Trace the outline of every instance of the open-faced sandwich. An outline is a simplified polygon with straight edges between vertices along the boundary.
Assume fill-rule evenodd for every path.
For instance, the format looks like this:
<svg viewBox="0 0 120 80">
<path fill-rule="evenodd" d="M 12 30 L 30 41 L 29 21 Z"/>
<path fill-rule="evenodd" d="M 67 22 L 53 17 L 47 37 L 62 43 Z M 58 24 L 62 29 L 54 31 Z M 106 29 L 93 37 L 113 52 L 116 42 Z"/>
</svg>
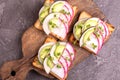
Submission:
<svg viewBox="0 0 120 80">
<path fill-rule="evenodd" d="M 76 13 L 76 7 L 73 7 L 65 1 L 58 1 L 54 2 L 53 0 L 46 0 L 45 4 L 44 5 L 41 9 L 39 13 L 39 19 L 34 26 L 40 30 L 43 30 L 47 35 L 52 34 L 52 38 L 50 38 L 48 37 L 45 42 L 40 48 L 37 56 L 34 60 L 33 62 L 33 66 L 39 69 L 43 70 L 48 74 L 52 75 L 60 80 L 64 80 L 68 77 L 67 76 L 69 69 L 71 69 L 71 66 L 74 66 L 80 61 L 81 57 L 85 51 L 87 50 L 91 52 L 95 54 L 99 53 L 98 52 L 101 48 L 103 44 L 109 37 L 114 30 L 113 26 L 107 23 L 96 17 L 92 17 L 92 16 L 85 12 L 81 12 L 78 22 L 75 23 L 75 25 L 70 27 L 71 24 Z M 62 40 L 64 40 L 66 37 L 71 28 L 73 28 L 73 32 L 69 39 L 69 40 L 72 44 L 68 43 L 70 42 L 65 42 L 57 41 L 57 39 Z M 53 38 L 53 36 L 57 38 L 58 39 Z M 81 49 L 84 48 L 87 49 L 85 50 Z M 81 46 L 82 48 L 80 48 Z M 79 56 L 80 54 L 80 58 Z M 78 45 L 80 46 L 77 46 Z"/>
<path fill-rule="evenodd" d="M 67 34 L 69 33 L 70 29 L 72 29 L 70 26 L 72 23 L 76 14 L 77 10 L 77 9 L 74 5 L 74 7 L 70 5 L 70 4 L 65 1 L 58 1 L 54 2 L 54 0 L 46 0 L 42 8 L 40 9 L 39 14 L 39 21 L 38 19 L 35 25 L 35 27 L 39 29 L 44 31 L 47 35 L 51 35 L 50 34 L 57 38 L 61 40 L 64 40 L 65 39 Z"/>
<path fill-rule="evenodd" d="M 54 76 L 60 80 L 65 80 L 67 76 L 68 72 L 69 69 L 75 57 L 75 51 L 73 47 L 70 43 L 66 42 L 56 42 L 56 41 L 49 38 L 47 38 L 44 44 L 44 45 L 41 46 L 38 52 L 38 56 L 36 58 L 33 63 L 34 66 L 40 69 L 42 69 L 48 74 L 50 74 Z"/>
<path fill-rule="evenodd" d="M 82 12 L 79 18 L 78 22 L 76 22 L 76 24 L 74 26 L 73 31 L 73 35 L 71 35 L 70 42 L 71 42 L 78 45 L 79 43 L 79 46 L 84 48 L 93 53 L 97 54 L 99 50 L 100 50 L 102 46 L 105 42 L 106 41 L 107 41 L 109 37 L 114 30 L 113 26 L 107 23 L 96 17 L 93 17 L 87 13 L 86 12 Z"/>
</svg>

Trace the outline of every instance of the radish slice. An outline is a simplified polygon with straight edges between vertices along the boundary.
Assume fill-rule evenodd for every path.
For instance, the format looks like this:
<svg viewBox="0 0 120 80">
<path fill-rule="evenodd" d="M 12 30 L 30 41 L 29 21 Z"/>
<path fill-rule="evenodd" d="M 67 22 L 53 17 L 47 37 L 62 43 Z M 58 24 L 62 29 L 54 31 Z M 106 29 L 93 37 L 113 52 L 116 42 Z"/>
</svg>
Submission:
<svg viewBox="0 0 120 80">
<path fill-rule="evenodd" d="M 96 37 L 98 38 L 99 44 L 99 51 L 101 48 L 104 40 L 103 39 L 103 35 L 101 35 L 100 31 L 96 31 L 98 32 L 95 32 Z"/>
<path fill-rule="evenodd" d="M 62 63 L 64 68 L 65 68 L 65 72 L 69 71 L 68 70 L 68 66 L 67 62 L 63 56 L 60 57 L 62 58 L 58 59 L 60 60 L 58 61 Z"/>
<path fill-rule="evenodd" d="M 105 35 L 106 33 L 105 38 L 109 35 L 109 31 L 107 25 L 102 21 L 99 22 L 104 26 L 105 33 Z"/>
<path fill-rule="evenodd" d="M 50 42 L 45 44 L 41 47 L 40 48 L 38 52 L 38 58 L 39 62 L 43 63 L 43 61 L 45 58 L 45 57 L 49 55 L 50 51 L 50 50 L 55 43 L 54 42 Z"/>
<path fill-rule="evenodd" d="M 74 12 L 71 6 L 65 1 L 56 1 L 50 8 L 50 13 L 54 13 L 59 12 L 65 14 L 68 20 L 68 22 L 70 22 L 72 17 L 74 14 Z"/>
<path fill-rule="evenodd" d="M 66 36 L 67 32 L 66 28 L 67 29 L 65 25 L 64 26 L 65 22 L 67 25 L 67 20 L 65 16 L 63 14 L 59 13 L 51 13 L 53 14 L 49 14 L 45 19 L 43 23 L 43 29 L 48 36 L 50 33 L 53 33 L 60 37 L 62 37 L 64 39 Z M 52 22 L 52 23 L 50 22 L 51 20 Z M 54 23 L 54 27 L 53 25 Z M 54 21 L 52 21 L 52 20 L 53 20 Z M 51 24 L 52 24 L 52 25 L 51 26 Z"/>
<path fill-rule="evenodd" d="M 96 34 L 95 36 L 92 32 L 89 37 L 89 40 L 88 40 L 84 43 L 82 41 L 83 38 L 81 38 L 81 43 L 83 43 L 85 45 L 81 45 L 84 47 L 88 49 L 96 54 L 98 53 L 99 47 L 99 42 L 97 36 L 96 38 Z"/>
<path fill-rule="evenodd" d="M 106 35 L 106 30 L 104 26 L 101 21 L 100 19 L 98 26 L 96 27 L 98 28 L 100 33 L 103 37 L 103 41 L 105 39 Z"/>
<path fill-rule="evenodd" d="M 60 77 L 62 79 L 64 79 L 67 73 L 66 74 L 65 68 L 64 68 L 62 63 L 60 62 L 52 68 L 51 71 L 53 73 Z"/>
<path fill-rule="evenodd" d="M 55 55 L 55 53 L 57 46 L 57 44 L 54 44 L 52 48 L 51 47 L 50 55 L 53 59 L 53 63 L 56 64 L 58 63 L 59 57 L 58 59 Z M 67 42 L 58 42 L 59 44 L 60 45 L 64 47 L 60 52 L 60 54 L 59 52 L 60 56 L 62 56 L 66 43 Z"/>
<path fill-rule="evenodd" d="M 66 61 L 67 61 L 68 66 L 69 68 L 72 62 L 71 56 L 68 50 L 66 49 L 65 49 L 62 56 L 63 56 Z"/>
<path fill-rule="evenodd" d="M 67 43 L 66 48 L 70 54 L 72 61 L 73 61 L 75 56 L 75 52 L 74 49 L 70 43 Z"/>
<path fill-rule="evenodd" d="M 64 6 L 67 10 L 66 9 L 67 13 L 71 13 L 69 14 L 71 15 L 67 14 L 66 15 L 68 18 L 69 23 L 71 23 L 72 20 L 74 15 L 74 11 L 72 7 L 71 7 L 66 1 Z"/>
</svg>

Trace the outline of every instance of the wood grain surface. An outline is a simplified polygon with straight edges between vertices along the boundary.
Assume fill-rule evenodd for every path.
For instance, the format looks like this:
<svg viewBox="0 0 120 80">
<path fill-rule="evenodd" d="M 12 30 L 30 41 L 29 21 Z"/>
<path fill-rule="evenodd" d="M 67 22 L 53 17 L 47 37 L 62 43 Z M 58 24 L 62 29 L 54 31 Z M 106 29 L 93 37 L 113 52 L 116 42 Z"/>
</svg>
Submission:
<svg viewBox="0 0 120 80">
<path fill-rule="evenodd" d="M 30 70 L 34 70 L 43 75 L 50 78 L 54 78 L 50 75 L 45 74 L 45 72 L 32 66 L 32 62 L 35 57 L 37 54 L 37 52 L 39 48 L 44 42 L 45 38 L 46 40 L 47 35 L 42 31 L 37 30 L 33 25 L 32 27 L 28 28 L 24 33 L 22 37 L 22 46 L 23 58 L 19 60 L 10 61 L 3 64 L 3 65 L 0 69 L 0 76 L 1 76 L 3 80 L 25 80 L 27 74 Z M 78 11 L 77 15 L 78 17 L 81 11 L 85 11 L 89 13 L 93 16 L 101 18 L 103 21 L 105 17 L 104 15 L 97 6 L 92 0 L 66 0 L 72 5 L 74 5 L 78 7 Z M 74 61 L 72 66 L 70 67 L 72 68 L 79 63 L 85 59 L 90 55 L 90 53 L 83 49 L 73 45 L 76 50 L 76 57 Z M 76 20 L 77 22 L 77 18 L 76 16 Z"/>
</svg>

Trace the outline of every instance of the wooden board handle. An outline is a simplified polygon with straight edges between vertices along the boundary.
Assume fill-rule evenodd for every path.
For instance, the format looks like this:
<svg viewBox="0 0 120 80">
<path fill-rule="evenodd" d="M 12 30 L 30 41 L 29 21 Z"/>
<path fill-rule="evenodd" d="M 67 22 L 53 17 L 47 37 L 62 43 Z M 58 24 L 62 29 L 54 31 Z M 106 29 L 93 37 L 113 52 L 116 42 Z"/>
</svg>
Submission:
<svg viewBox="0 0 120 80">
<path fill-rule="evenodd" d="M 2 79 L 3 80 L 25 80 L 27 75 L 28 74 L 30 70 L 34 70 L 38 72 L 38 69 L 37 69 L 33 67 L 31 62 L 33 61 L 34 57 L 30 59 L 31 58 L 28 59 L 24 57 L 25 58 L 23 58 L 19 60 L 15 60 L 4 63 L 2 67 L 0 69 L 0 75 Z M 43 71 L 42 70 L 38 73 L 45 76 L 46 77 L 51 78 L 55 78 L 53 76 L 49 75 L 48 75 Z"/>
<path fill-rule="evenodd" d="M 10 61 L 3 64 L 3 65 L 0 69 L 0 73 L 2 80 L 8 80 L 6 79 L 13 80 L 24 80 L 25 79 L 28 72 L 33 69 L 31 65 L 30 67 L 31 64 L 30 63 L 26 63 L 27 61 L 27 59 L 23 58 L 19 60 Z"/>
</svg>

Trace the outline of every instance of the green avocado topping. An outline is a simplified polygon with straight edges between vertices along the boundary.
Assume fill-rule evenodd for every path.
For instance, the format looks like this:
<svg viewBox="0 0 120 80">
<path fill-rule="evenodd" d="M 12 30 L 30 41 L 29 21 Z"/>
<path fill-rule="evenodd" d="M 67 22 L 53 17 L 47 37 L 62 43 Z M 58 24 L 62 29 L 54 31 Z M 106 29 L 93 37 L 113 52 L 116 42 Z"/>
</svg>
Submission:
<svg viewBox="0 0 120 80">
<path fill-rule="evenodd" d="M 59 64 L 57 64 L 57 68 L 61 68 L 61 65 Z"/>
<path fill-rule="evenodd" d="M 50 6 L 43 6 L 43 9 L 39 15 L 39 19 L 42 24 L 44 20 L 49 13 Z"/>
<path fill-rule="evenodd" d="M 65 47 L 65 45 L 61 45 L 58 41 L 58 43 L 56 43 L 56 48 L 54 53 L 55 57 L 59 59 L 61 55 L 62 54 Z"/>
<path fill-rule="evenodd" d="M 51 56 L 49 56 L 47 61 L 47 65 L 51 68 L 55 67 L 54 66 L 53 59 Z"/>
</svg>

